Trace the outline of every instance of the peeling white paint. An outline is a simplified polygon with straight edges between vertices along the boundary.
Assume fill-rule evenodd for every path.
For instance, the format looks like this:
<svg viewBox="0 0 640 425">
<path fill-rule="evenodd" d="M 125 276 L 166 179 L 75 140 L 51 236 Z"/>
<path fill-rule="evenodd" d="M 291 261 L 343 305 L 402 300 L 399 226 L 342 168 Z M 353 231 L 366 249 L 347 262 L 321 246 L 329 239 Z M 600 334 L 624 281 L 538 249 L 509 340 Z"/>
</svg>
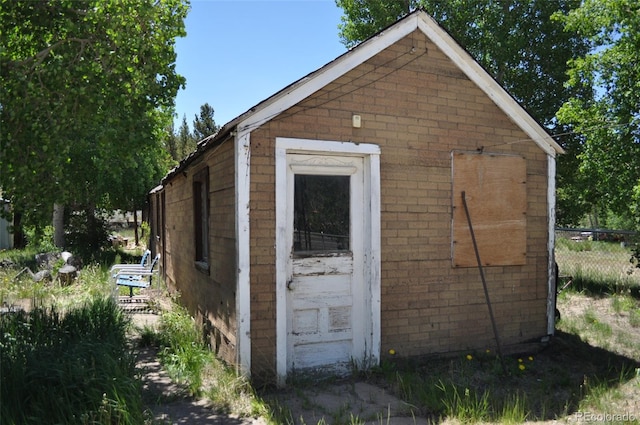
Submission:
<svg viewBox="0 0 640 425">
<path fill-rule="evenodd" d="M 338 373 L 355 361 L 361 364 L 370 364 L 372 358 L 379 361 L 380 333 L 380 274 L 379 253 L 380 249 L 379 174 L 379 148 L 375 145 L 325 141 L 276 138 L 276 205 L 280 206 L 276 211 L 276 288 L 277 318 L 276 343 L 278 384 L 283 385 L 290 370 L 320 368 Z M 323 175 L 351 175 L 351 208 L 352 217 L 351 252 L 328 255 L 297 257 L 292 256 L 293 230 L 293 177 L 296 173 L 307 173 Z"/>
</svg>

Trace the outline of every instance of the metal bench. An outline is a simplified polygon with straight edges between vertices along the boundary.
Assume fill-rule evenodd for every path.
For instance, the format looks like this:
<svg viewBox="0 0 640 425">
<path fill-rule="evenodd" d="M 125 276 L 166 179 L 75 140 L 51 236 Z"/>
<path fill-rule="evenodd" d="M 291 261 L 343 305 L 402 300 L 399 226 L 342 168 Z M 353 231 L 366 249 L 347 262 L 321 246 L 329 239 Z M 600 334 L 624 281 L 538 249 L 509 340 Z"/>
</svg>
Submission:
<svg viewBox="0 0 640 425">
<path fill-rule="evenodd" d="M 113 275 L 116 287 L 124 286 L 129 288 L 129 296 L 133 298 L 133 292 L 134 288 L 146 288 L 151 286 L 153 277 L 157 275 L 157 271 L 156 266 L 160 258 L 160 254 L 157 254 L 148 268 L 130 269 L 124 269 Z"/>
</svg>

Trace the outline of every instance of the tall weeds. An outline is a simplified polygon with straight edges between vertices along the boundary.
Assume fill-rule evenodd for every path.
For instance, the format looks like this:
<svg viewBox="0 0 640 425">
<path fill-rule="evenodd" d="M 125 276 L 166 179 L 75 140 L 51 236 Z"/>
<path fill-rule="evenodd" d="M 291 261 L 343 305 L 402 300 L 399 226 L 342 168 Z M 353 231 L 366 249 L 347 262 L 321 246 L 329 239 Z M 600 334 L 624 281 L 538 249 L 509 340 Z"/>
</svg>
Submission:
<svg viewBox="0 0 640 425">
<path fill-rule="evenodd" d="M 158 346 L 160 358 L 163 365 L 174 380 L 186 386 L 191 395 L 207 397 L 218 411 L 231 412 L 238 415 L 245 416 L 268 415 L 269 413 L 265 405 L 256 395 L 249 381 L 235 370 L 218 359 L 205 343 L 201 331 L 183 306 L 173 304 L 171 310 L 164 312 L 161 318 L 160 327 L 157 333 L 150 329 L 143 330 L 142 337 L 142 344 L 154 344 Z"/>
<path fill-rule="evenodd" d="M 138 424 L 143 422 L 139 381 L 135 377 L 135 359 L 127 347 L 125 333 L 129 322 L 111 299 L 97 298 L 90 302 L 63 315 L 53 307 L 36 309 L 29 313 L 19 313 L 0 316 L 0 371 L 2 384 L 0 390 L 0 424 L 76 423 L 123 424 Z"/>
<path fill-rule="evenodd" d="M 161 360 L 173 378 L 187 385 L 192 395 L 200 395 L 202 384 L 202 372 L 205 365 L 213 356 L 211 352 L 205 348 L 202 337 L 193 320 L 188 314 L 184 308 L 176 305 L 173 310 L 164 313 L 161 319 L 161 327 L 160 340 L 162 347 L 160 354 Z"/>
</svg>

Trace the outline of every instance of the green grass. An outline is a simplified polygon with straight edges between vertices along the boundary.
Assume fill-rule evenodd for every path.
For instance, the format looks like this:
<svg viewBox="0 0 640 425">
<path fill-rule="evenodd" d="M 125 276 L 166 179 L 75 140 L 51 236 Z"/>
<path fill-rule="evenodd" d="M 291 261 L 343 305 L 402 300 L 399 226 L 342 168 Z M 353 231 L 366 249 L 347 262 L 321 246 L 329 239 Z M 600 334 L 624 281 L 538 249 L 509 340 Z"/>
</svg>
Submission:
<svg viewBox="0 0 640 425">
<path fill-rule="evenodd" d="M 188 386 L 189 391 L 194 395 L 200 395 L 203 382 L 202 375 L 205 364 L 213 360 L 214 356 L 211 351 L 206 348 L 202 340 L 202 336 L 196 327 L 194 322 L 183 307 L 175 305 L 171 311 L 166 312 L 162 315 L 158 341 L 161 347 L 160 356 L 162 362 L 169 372 L 173 379 Z"/>
<path fill-rule="evenodd" d="M 218 360 L 212 352 L 204 343 L 202 334 L 184 307 L 174 304 L 169 311 L 164 312 L 161 317 L 160 326 L 157 332 L 147 328 L 142 335 L 142 343 L 148 345 L 154 345 L 158 347 L 161 361 L 173 380 L 186 386 L 189 392 L 195 396 L 203 396 L 209 399 L 218 411 L 245 416 L 270 415 L 266 406 L 256 395 L 249 381 L 237 373 L 235 369 Z"/>
<path fill-rule="evenodd" d="M 506 424 L 519 424 L 525 422 L 530 413 L 527 410 L 527 400 L 525 395 L 518 392 L 505 399 L 505 403 L 500 413 L 501 421 Z"/>
<path fill-rule="evenodd" d="M 485 422 L 491 418 L 490 411 L 491 405 L 489 395 L 489 391 L 480 392 L 466 388 L 462 389 L 455 385 L 442 383 L 437 388 L 443 392 L 441 401 L 444 414 L 449 417 L 454 417 L 463 423 L 470 423 Z"/>
<path fill-rule="evenodd" d="M 0 424 L 69 423 L 90 424 L 139 424 L 144 422 L 140 391 L 140 383 L 136 376 L 135 361 L 125 334 L 130 323 L 111 298 L 112 287 L 108 278 L 108 267 L 118 255 L 117 251 L 103 252 L 104 264 L 88 264 L 80 269 L 77 279 L 70 285 L 61 285 L 55 278 L 56 270 L 54 266 L 52 281 L 34 282 L 27 272 L 15 277 L 25 267 L 38 271 L 34 257 L 41 249 L 31 247 L 21 250 L 0 251 L 0 261 L 13 266 L 0 268 L 0 303 L 27 310 L 0 316 L 0 387 Z"/>
<path fill-rule="evenodd" d="M 639 301 L 628 295 L 615 295 L 611 297 L 612 307 L 617 314 L 621 316 L 628 316 L 628 320 L 629 324 L 632 328 L 636 328 L 640 327 L 640 301 Z"/>
<path fill-rule="evenodd" d="M 638 306 L 638 302 L 631 297 L 626 295 L 614 295 L 611 299 L 612 306 L 614 310 L 618 314 L 629 313 L 635 310 L 637 310 Z"/>
<path fill-rule="evenodd" d="M 556 242 L 556 249 L 555 253 L 561 276 L 569 276 L 573 277 L 571 287 L 577 291 L 582 291 L 592 294 L 627 294 L 640 300 L 640 270 L 631 262 L 632 254 L 631 248 L 622 246 L 618 243 L 595 241 L 572 241 L 560 237 Z"/>
<path fill-rule="evenodd" d="M 111 299 L 96 299 L 63 315 L 56 308 L 37 308 L 28 314 L 24 312 L 0 316 L 0 373 L 2 377 L 0 392 L 0 422 L 4 424 L 24 424 L 57 423 L 139 424 L 143 422 L 139 382 L 135 377 L 135 360 L 131 352 L 127 349 L 125 333 L 129 322 Z"/>
</svg>

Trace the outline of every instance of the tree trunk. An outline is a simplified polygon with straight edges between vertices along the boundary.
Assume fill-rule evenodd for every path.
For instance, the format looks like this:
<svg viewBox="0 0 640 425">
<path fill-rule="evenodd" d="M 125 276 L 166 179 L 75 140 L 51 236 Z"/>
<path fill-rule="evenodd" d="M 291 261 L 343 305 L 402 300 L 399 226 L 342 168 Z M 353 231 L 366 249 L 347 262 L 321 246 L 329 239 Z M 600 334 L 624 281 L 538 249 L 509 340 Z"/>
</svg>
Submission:
<svg viewBox="0 0 640 425">
<path fill-rule="evenodd" d="M 59 248 L 64 248 L 65 244 L 64 223 L 64 205 L 55 203 L 53 209 L 53 215 L 54 239 L 54 245 Z"/>
<path fill-rule="evenodd" d="M 91 204 L 85 207 L 85 212 L 87 223 L 86 231 L 87 233 L 87 242 L 89 250 L 93 253 L 97 252 L 100 248 L 100 243 L 98 235 L 98 228 L 97 221 L 95 215 L 95 206 Z"/>
<path fill-rule="evenodd" d="M 77 277 L 77 269 L 70 265 L 65 265 L 58 270 L 58 274 L 57 276 L 61 286 L 67 286 L 73 283 L 74 279 Z"/>
<path fill-rule="evenodd" d="M 139 244 L 138 222 L 137 214 L 137 210 L 134 209 L 133 213 L 134 225 L 135 244 L 136 248 Z"/>
<path fill-rule="evenodd" d="M 19 248 L 26 248 L 26 242 L 22 226 L 22 213 L 14 210 L 13 215 L 13 236 L 14 240 L 13 247 L 18 249 Z"/>
</svg>

